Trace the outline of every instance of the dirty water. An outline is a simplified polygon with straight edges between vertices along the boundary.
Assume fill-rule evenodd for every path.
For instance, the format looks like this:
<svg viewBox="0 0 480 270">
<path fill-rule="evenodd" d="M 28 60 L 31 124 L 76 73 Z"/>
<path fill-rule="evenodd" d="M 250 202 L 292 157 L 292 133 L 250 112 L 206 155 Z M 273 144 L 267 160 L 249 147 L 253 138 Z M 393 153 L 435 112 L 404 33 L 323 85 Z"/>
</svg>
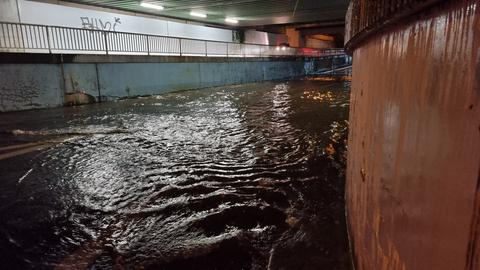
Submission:
<svg viewBox="0 0 480 270">
<path fill-rule="evenodd" d="M 150 269 L 319 269 L 335 270 L 350 269 L 344 210 L 345 156 L 350 82 L 296 80 L 281 82 L 268 82 L 202 89 L 79 107 L 0 114 L 0 265 L 6 269 Z"/>
</svg>

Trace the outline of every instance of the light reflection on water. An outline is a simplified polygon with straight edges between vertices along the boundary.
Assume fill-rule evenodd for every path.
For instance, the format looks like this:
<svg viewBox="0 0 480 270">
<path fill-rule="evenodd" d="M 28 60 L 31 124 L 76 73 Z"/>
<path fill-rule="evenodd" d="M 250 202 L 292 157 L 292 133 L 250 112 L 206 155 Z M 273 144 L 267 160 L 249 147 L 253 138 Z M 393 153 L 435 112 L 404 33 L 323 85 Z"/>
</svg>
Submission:
<svg viewBox="0 0 480 270">
<path fill-rule="evenodd" d="M 53 145 L 45 150 L 0 161 L 4 178 L 0 184 L 0 252 L 7 255 L 0 259 L 0 263 L 16 268 L 67 268 L 72 265 L 108 269 L 113 267 L 169 269 L 349 269 L 343 200 L 345 140 L 348 114 L 349 84 L 341 82 L 292 81 L 288 82 L 271 82 L 205 89 L 82 107 L 7 114 L 2 115 L 0 143 L 6 145 L 36 141 L 51 141 Z"/>
</svg>

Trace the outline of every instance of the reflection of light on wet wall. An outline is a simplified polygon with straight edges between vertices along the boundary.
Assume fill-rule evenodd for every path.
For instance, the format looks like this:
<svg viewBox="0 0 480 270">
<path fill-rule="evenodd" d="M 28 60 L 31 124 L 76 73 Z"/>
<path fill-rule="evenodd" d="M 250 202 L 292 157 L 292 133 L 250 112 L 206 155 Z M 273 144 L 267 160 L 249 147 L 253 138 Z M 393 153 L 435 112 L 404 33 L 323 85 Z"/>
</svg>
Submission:
<svg viewBox="0 0 480 270">
<path fill-rule="evenodd" d="M 397 149 L 397 145 L 400 120 L 400 108 L 398 103 L 388 103 L 385 108 L 383 116 L 380 116 L 382 122 L 383 128 L 383 138 L 386 142 L 382 144 L 383 150 L 383 157 L 390 162 L 395 158 L 395 154 Z M 383 166 L 388 166 L 389 163 L 384 162 Z"/>
</svg>

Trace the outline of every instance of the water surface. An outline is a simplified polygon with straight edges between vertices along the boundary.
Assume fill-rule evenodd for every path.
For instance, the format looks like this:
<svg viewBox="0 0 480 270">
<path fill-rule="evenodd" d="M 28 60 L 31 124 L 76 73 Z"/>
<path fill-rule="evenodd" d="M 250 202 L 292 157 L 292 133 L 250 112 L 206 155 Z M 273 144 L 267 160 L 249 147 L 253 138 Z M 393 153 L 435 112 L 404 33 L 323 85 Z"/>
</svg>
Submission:
<svg viewBox="0 0 480 270">
<path fill-rule="evenodd" d="M 344 188 L 345 142 L 348 114 L 349 82 L 300 80 L 285 82 L 269 82 L 196 90 L 87 106 L 4 114 L 0 114 L 0 255 L 0 264 L 10 269 L 66 269 L 74 265 L 79 268 L 106 269 L 350 269 L 344 211 Z"/>
</svg>

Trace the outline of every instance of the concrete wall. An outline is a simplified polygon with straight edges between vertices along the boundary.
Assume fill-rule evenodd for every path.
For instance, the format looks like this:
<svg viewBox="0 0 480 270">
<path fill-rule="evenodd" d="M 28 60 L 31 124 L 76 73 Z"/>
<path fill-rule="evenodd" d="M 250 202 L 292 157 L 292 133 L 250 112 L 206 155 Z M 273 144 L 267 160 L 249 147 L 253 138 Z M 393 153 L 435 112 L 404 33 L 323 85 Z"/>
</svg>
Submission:
<svg viewBox="0 0 480 270">
<path fill-rule="evenodd" d="M 234 41 L 234 36 L 232 30 L 209 27 L 201 25 L 165 19 L 147 17 L 125 12 L 118 13 L 96 10 L 92 8 L 83 8 L 25 0 L 0 0 L 0 21 L 36 24 L 51 25 L 101 30 L 128 32 L 188 38 L 192 38 L 230 42 Z"/>
<path fill-rule="evenodd" d="M 17 0 L 0 0 L 0 21 L 3 22 L 19 22 L 19 15 L 17 7 Z"/>
<path fill-rule="evenodd" d="M 288 43 L 288 39 L 287 35 L 281 34 L 277 34 L 259 31 L 253 30 L 246 30 L 245 33 L 245 38 L 244 42 L 247 43 L 257 44 L 268 45 L 276 46 L 281 44 Z"/>
<path fill-rule="evenodd" d="M 11 111 L 35 108 L 55 107 L 63 104 L 63 92 L 61 70 L 59 65 L 45 64 L 0 64 L 0 111 Z"/>
<path fill-rule="evenodd" d="M 274 60 L 265 59 L 251 60 L 240 59 L 237 61 L 216 59 L 208 60 L 203 59 L 197 62 L 176 62 L 136 63 L 129 62 L 117 63 L 108 62 L 98 63 L 60 63 L 44 64 L 22 63 L 0 64 L 0 111 L 11 111 L 59 106 L 63 105 L 65 94 L 75 92 L 84 92 L 98 99 L 109 100 L 130 96 L 153 95 L 178 90 L 193 89 L 216 86 L 289 78 L 315 72 L 315 68 L 328 66 L 329 59 L 319 60 L 306 59 Z"/>
<path fill-rule="evenodd" d="M 335 43 L 334 41 L 330 41 L 322 40 L 311 38 L 306 38 L 306 47 L 311 48 L 320 49 L 331 48 L 335 48 Z"/>
</svg>

